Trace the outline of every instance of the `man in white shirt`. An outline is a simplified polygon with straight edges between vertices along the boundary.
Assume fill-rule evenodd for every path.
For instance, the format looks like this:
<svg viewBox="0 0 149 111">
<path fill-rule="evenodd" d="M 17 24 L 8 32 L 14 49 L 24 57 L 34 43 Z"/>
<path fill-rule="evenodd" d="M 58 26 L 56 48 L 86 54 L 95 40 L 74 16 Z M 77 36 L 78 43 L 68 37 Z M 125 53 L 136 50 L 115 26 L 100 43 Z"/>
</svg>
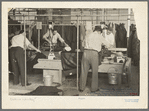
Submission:
<svg viewBox="0 0 149 111">
<path fill-rule="evenodd" d="M 108 43 L 109 41 L 109 43 L 111 46 L 111 48 L 115 48 L 115 40 L 114 36 L 112 32 L 113 29 L 110 27 L 107 28 L 107 33 L 105 34 L 105 38 Z"/>
<path fill-rule="evenodd" d="M 14 82 L 13 80 L 14 85 L 20 84 L 19 83 L 19 75 L 21 75 L 21 85 L 24 86 L 25 86 L 25 53 L 23 52 L 27 49 L 25 48 L 30 48 L 37 51 L 37 52 L 41 52 L 41 51 L 37 49 L 37 48 L 32 45 L 26 37 L 26 34 L 22 29 L 19 34 L 13 37 L 11 41 L 12 43 L 10 50 L 10 59 L 12 67 L 12 69 L 14 73 Z M 30 82 L 29 84 L 27 80 L 26 83 L 27 83 L 26 85 L 30 85 Z"/>
<path fill-rule="evenodd" d="M 65 47 L 68 47 L 68 46 L 57 31 L 56 29 L 53 29 L 53 26 L 51 26 L 51 24 L 49 24 L 49 28 L 46 33 L 43 35 L 43 39 L 45 39 L 50 44 L 50 48 L 51 48 L 52 45 L 53 47 L 57 47 L 57 40 L 59 40 L 61 43 L 64 43 Z M 52 50 L 50 49 L 50 50 Z"/>
<path fill-rule="evenodd" d="M 98 54 L 101 50 L 101 45 L 103 44 L 107 46 L 108 47 L 110 47 L 110 44 L 105 40 L 101 34 L 102 29 L 101 28 L 100 26 L 96 26 L 94 32 L 93 32 L 86 37 L 84 51 L 82 58 L 81 68 L 80 85 L 80 92 L 82 92 L 85 88 L 87 79 L 87 75 L 90 67 L 91 65 L 92 71 L 92 77 L 91 88 L 91 92 L 97 91 L 98 89 L 98 74 L 99 56 Z"/>
</svg>

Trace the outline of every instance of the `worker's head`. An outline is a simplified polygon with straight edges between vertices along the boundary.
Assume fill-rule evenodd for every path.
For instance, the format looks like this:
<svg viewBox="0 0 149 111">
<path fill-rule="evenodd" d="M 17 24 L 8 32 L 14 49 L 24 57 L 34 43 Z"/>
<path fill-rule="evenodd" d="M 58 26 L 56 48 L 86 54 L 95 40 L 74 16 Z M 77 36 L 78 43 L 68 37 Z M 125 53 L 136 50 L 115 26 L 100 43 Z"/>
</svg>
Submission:
<svg viewBox="0 0 149 111">
<path fill-rule="evenodd" d="M 17 30 L 17 32 L 16 30 L 14 34 L 16 35 L 20 34 L 20 30 Z"/>
<path fill-rule="evenodd" d="M 48 27 L 49 29 L 53 29 L 53 25 L 52 22 L 49 22 Z"/>
<path fill-rule="evenodd" d="M 26 36 L 26 32 L 23 31 L 25 30 L 21 30 L 20 29 L 19 34 L 24 34 L 22 35 Z"/>
<path fill-rule="evenodd" d="M 95 31 L 96 31 L 100 33 L 102 32 L 102 30 L 101 26 L 95 26 L 94 32 Z"/>
<path fill-rule="evenodd" d="M 16 27 L 13 27 L 13 31 L 15 35 L 18 35 L 20 30 Z"/>
<path fill-rule="evenodd" d="M 112 28 L 110 27 L 107 28 L 107 32 L 108 34 L 112 33 Z"/>
<path fill-rule="evenodd" d="M 53 34 L 54 36 L 57 32 L 57 30 L 55 29 L 53 29 Z"/>
</svg>

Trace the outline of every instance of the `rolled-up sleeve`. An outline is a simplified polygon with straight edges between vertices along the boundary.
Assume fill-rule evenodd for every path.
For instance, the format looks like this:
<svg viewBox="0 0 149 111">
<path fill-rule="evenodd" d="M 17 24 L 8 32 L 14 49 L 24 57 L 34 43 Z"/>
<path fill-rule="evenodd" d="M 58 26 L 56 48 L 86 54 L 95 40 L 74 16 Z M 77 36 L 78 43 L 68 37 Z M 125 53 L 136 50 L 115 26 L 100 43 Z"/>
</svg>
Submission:
<svg viewBox="0 0 149 111">
<path fill-rule="evenodd" d="M 49 33 L 49 31 L 46 31 L 48 32 L 44 34 L 43 37 L 44 39 L 48 37 Z"/>
<path fill-rule="evenodd" d="M 59 35 L 61 34 L 57 34 L 57 36 L 60 41 L 60 42 L 64 42 L 64 39 Z"/>
</svg>

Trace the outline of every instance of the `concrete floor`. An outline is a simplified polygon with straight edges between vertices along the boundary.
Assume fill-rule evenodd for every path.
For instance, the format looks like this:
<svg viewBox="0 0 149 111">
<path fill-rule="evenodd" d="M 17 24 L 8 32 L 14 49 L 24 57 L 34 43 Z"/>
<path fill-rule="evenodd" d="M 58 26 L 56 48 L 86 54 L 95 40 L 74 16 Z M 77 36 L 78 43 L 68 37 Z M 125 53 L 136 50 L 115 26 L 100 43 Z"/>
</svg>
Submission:
<svg viewBox="0 0 149 111">
<path fill-rule="evenodd" d="M 138 81 L 139 75 L 139 70 L 137 66 L 133 66 L 132 64 L 132 79 L 131 84 L 129 87 L 124 85 L 123 83 L 121 89 L 118 89 L 118 85 L 110 85 L 108 82 L 108 76 L 107 74 L 103 74 L 99 73 L 99 86 L 100 90 L 94 93 L 91 93 L 90 90 L 91 82 L 91 78 L 92 74 L 90 72 L 88 75 L 87 83 L 86 88 L 82 93 L 78 91 L 77 90 L 76 85 L 77 87 L 77 82 L 76 75 L 67 76 L 63 82 L 64 83 L 60 86 L 59 84 L 55 83 L 51 84 L 54 86 L 57 86 L 57 88 L 63 90 L 63 95 L 61 92 L 60 95 L 63 96 L 138 96 L 139 94 L 139 84 L 138 86 L 139 79 Z M 28 74 L 28 81 L 33 84 L 31 85 L 26 87 L 22 87 L 21 84 L 15 85 L 13 85 L 13 76 L 14 75 L 10 74 L 9 81 L 9 95 L 13 95 L 17 93 L 23 94 L 26 93 L 30 92 L 34 90 L 39 86 L 44 86 L 43 77 L 42 71 L 37 71 L 31 74 Z"/>
</svg>

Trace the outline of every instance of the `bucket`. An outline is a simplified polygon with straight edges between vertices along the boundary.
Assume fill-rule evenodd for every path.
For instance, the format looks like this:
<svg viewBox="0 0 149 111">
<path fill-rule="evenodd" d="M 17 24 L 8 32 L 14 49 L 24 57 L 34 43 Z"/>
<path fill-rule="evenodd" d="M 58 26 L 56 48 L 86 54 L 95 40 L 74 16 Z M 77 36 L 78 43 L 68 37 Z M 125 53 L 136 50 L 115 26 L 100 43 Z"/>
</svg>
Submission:
<svg viewBox="0 0 149 111">
<path fill-rule="evenodd" d="M 117 79 L 118 78 L 117 73 L 114 72 L 117 72 L 117 69 L 112 67 L 110 69 L 109 67 L 108 74 L 109 84 L 118 84 Z"/>
<path fill-rule="evenodd" d="M 117 74 L 113 73 L 109 73 L 108 76 L 109 80 L 109 84 L 117 84 L 118 83 L 117 80 Z"/>
<path fill-rule="evenodd" d="M 123 73 L 122 78 L 122 84 L 127 84 L 128 82 L 128 75 L 125 73 Z"/>
<path fill-rule="evenodd" d="M 46 75 L 44 78 L 44 85 L 47 86 L 52 86 L 53 80 L 53 75 Z"/>
</svg>

